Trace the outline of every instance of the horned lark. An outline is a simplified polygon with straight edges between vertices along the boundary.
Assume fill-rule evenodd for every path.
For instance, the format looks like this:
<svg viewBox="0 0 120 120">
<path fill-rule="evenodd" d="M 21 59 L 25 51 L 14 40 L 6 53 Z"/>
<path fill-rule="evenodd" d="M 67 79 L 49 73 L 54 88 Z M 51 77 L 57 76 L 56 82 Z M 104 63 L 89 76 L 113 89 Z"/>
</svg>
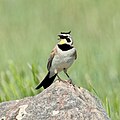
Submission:
<svg viewBox="0 0 120 120">
<path fill-rule="evenodd" d="M 77 57 L 76 49 L 75 49 L 73 45 L 73 41 L 71 35 L 70 36 L 71 31 L 69 32 L 60 32 L 62 33 L 57 36 L 59 36 L 59 40 L 58 38 L 59 42 L 56 45 L 54 49 L 52 51 L 48 60 L 47 69 L 48 69 L 48 73 L 41 83 L 35 88 L 38 89 L 42 87 L 43 85 L 44 89 L 50 86 L 53 82 L 56 76 L 58 76 L 59 80 L 61 78 L 58 75 L 59 72 L 64 71 L 64 72 L 67 76 L 69 79 L 70 80 L 71 80 L 68 74 L 67 75 L 67 70 L 72 64 Z"/>
</svg>

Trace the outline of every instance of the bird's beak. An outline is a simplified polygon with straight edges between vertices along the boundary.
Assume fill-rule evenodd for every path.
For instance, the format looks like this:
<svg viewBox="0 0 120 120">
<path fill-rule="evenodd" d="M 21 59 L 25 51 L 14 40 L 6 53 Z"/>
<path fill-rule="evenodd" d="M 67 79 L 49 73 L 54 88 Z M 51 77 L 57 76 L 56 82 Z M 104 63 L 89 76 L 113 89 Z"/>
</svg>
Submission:
<svg viewBox="0 0 120 120">
<path fill-rule="evenodd" d="M 61 37 L 61 34 L 58 34 L 59 37 Z"/>
</svg>

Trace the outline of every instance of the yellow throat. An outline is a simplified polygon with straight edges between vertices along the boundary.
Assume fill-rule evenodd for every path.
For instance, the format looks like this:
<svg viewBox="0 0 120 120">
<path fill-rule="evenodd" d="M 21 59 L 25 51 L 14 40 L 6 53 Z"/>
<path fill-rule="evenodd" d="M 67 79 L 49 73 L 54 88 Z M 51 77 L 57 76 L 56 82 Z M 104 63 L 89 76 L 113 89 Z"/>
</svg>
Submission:
<svg viewBox="0 0 120 120">
<path fill-rule="evenodd" d="M 61 39 L 59 43 L 61 45 L 66 43 L 66 40 L 65 39 Z"/>
</svg>

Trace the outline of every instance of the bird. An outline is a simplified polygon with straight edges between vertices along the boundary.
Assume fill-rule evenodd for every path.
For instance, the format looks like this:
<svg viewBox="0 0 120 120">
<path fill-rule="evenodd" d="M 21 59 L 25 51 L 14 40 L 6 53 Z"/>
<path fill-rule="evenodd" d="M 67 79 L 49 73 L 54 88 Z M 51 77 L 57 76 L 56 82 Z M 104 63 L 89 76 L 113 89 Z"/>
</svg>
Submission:
<svg viewBox="0 0 120 120">
<path fill-rule="evenodd" d="M 50 56 L 48 60 L 47 67 L 48 72 L 47 74 L 41 83 L 38 84 L 35 89 L 38 89 L 42 87 L 45 89 L 51 85 L 56 77 L 57 76 L 59 80 L 63 80 L 59 77 L 58 73 L 62 71 L 64 71 L 64 72 L 69 79 L 72 84 L 72 81 L 70 77 L 67 72 L 68 68 L 73 64 L 74 60 L 78 59 L 77 58 L 77 54 L 76 49 L 73 44 L 73 39 L 71 35 L 71 31 L 67 32 L 62 32 L 59 34 L 58 35 L 58 42 L 55 46 L 53 50 L 51 51 Z"/>
</svg>

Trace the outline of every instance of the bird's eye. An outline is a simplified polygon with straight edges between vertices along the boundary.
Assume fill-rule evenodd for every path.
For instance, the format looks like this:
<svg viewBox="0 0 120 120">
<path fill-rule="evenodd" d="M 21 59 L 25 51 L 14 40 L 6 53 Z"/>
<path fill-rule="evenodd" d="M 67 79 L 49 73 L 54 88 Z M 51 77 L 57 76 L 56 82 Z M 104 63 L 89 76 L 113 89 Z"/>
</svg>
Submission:
<svg viewBox="0 0 120 120">
<path fill-rule="evenodd" d="M 60 36 L 61 39 L 65 39 L 65 37 L 64 36 Z"/>
<path fill-rule="evenodd" d="M 71 42 L 72 41 L 68 38 L 66 38 L 67 42 Z"/>
</svg>

